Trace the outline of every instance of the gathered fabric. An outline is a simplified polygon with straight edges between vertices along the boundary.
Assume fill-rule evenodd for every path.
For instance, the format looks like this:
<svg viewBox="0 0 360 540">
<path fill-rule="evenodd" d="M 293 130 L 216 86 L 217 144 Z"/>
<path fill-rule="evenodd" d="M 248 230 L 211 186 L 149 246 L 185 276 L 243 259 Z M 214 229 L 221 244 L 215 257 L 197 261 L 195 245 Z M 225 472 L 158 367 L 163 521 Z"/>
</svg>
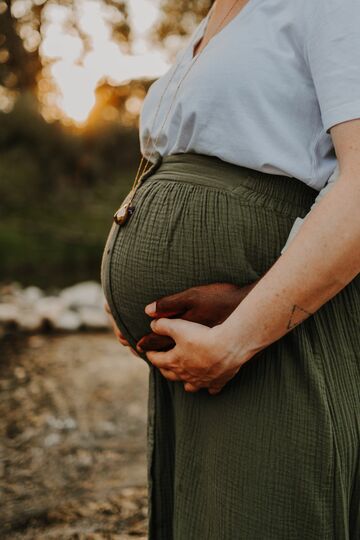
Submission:
<svg viewBox="0 0 360 540">
<path fill-rule="evenodd" d="M 358 277 L 311 317 L 247 362 L 217 396 L 210 396 L 205 388 L 194 394 L 184 392 L 183 383 L 167 381 L 149 362 L 148 438 L 149 540 L 358 540 L 360 536 L 360 470 L 359 465 L 360 409 L 360 281 Z M 125 227 L 112 226 L 104 251 L 101 272 L 104 292 L 117 325 L 133 347 L 142 336 L 150 332 L 150 320 L 143 308 L 155 299 L 198 285 L 224 281 L 243 286 L 262 276 L 278 258 L 295 219 L 306 216 L 318 192 L 297 179 L 264 173 L 225 162 L 213 156 L 185 153 L 160 157 L 146 176 L 134 199 L 135 210 Z M 271 313 L 264 313 L 262 317 L 271 319 Z"/>
</svg>

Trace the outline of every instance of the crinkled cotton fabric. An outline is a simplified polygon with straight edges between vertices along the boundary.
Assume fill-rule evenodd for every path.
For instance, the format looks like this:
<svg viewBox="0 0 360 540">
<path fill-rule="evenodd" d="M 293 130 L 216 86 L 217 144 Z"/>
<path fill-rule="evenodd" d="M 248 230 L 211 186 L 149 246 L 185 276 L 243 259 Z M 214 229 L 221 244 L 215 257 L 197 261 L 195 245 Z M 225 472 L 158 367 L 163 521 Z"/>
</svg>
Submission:
<svg viewBox="0 0 360 540">
<path fill-rule="evenodd" d="M 312 316 L 247 362 L 217 396 L 211 396 L 205 388 L 194 394 L 185 392 L 182 381 L 167 381 L 156 367 L 150 365 L 148 438 L 149 540 L 360 540 L 360 471 L 359 467 L 360 385 L 360 275 Z M 144 312 L 145 305 L 165 295 L 175 293 L 192 286 L 217 282 L 230 282 L 242 286 L 252 282 L 266 272 L 277 259 L 296 216 L 305 217 L 318 192 L 295 179 L 290 183 L 282 176 L 273 176 L 225 163 L 217 158 L 193 154 L 179 154 L 165 157 L 158 169 L 152 169 L 134 197 L 135 210 L 126 226 L 113 225 L 103 254 L 102 281 L 106 297 L 117 324 L 134 349 L 138 339 L 150 331 L 150 319 Z"/>
</svg>

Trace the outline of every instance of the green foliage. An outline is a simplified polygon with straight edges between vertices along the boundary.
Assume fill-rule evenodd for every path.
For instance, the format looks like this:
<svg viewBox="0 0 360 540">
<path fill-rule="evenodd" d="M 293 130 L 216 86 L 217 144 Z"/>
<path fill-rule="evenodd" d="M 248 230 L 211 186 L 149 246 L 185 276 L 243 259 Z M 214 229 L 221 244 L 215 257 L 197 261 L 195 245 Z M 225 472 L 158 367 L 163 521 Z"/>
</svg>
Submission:
<svg viewBox="0 0 360 540">
<path fill-rule="evenodd" d="M 138 134 L 135 129 L 124 128 L 117 124 L 100 127 L 88 132 L 72 132 L 63 128 L 59 123 L 49 124 L 44 121 L 37 111 L 29 96 L 24 95 L 10 114 L 0 114 L 0 281 L 18 280 L 24 283 L 33 283 L 43 286 L 69 284 L 79 279 L 99 278 L 101 255 L 108 231 L 112 222 L 112 215 L 128 190 L 139 159 Z"/>
<path fill-rule="evenodd" d="M 11 90 L 23 91 L 29 89 L 35 90 L 37 77 L 41 69 L 41 60 L 39 54 L 39 48 L 44 28 L 44 11 L 48 4 L 54 3 L 53 0 L 48 0 L 23 2 L 19 13 L 14 0 L 3 0 L 0 4 L 0 57 L 7 57 L 6 61 L 0 60 L 0 84 Z M 102 0 L 108 11 L 113 40 L 122 43 L 128 43 L 131 39 L 131 34 L 128 22 L 128 5 L 126 1 L 118 0 Z M 84 46 L 84 50 L 88 50 L 89 46 L 87 37 L 82 30 L 79 19 L 79 4 L 73 0 L 57 0 L 57 4 L 62 5 L 67 11 L 66 29 L 81 39 Z M 20 37 L 21 35 L 31 37 L 29 41 Z"/>
<path fill-rule="evenodd" d="M 1 54 L 8 57 L 5 62 L 0 62 L 0 84 L 11 90 L 17 90 L 34 89 L 36 84 L 36 76 L 41 67 L 39 58 L 38 51 L 27 51 L 19 34 L 19 25 L 11 11 L 12 2 L 8 0 L 5 2 L 1 2 L 2 6 L 0 14 L 0 50 Z"/>
<path fill-rule="evenodd" d="M 8 113 L 0 113 L 0 282 L 17 280 L 27 284 L 33 283 L 42 286 L 61 286 L 82 279 L 99 278 L 102 250 L 112 222 L 112 215 L 128 191 L 139 161 L 139 146 L 136 120 L 126 108 L 126 101 L 130 95 L 142 99 L 149 85 L 150 81 L 133 81 L 116 89 L 105 83 L 97 89 L 98 105 L 93 110 L 86 129 L 68 129 L 58 122 L 48 124 L 41 115 L 36 97 L 36 88 L 42 68 L 39 49 L 44 6 L 50 1 L 22 3 L 25 10 L 19 15 L 12 9 L 14 2 L 0 2 L 0 87 L 19 96 L 12 111 Z M 205 15 L 213 1 L 162 0 L 163 17 L 155 31 L 158 40 L 172 33 L 187 34 L 201 17 Z M 131 33 L 128 23 L 128 0 L 102 0 L 109 10 L 113 10 L 112 29 L 114 39 L 124 44 L 131 42 Z M 71 0 L 57 0 L 68 9 L 68 29 L 83 40 L 85 49 L 88 43 L 79 26 L 76 3 Z M 25 27 L 39 37 L 38 45 L 32 46 L 20 37 Z M 109 110 L 113 122 L 104 120 Z"/>
</svg>

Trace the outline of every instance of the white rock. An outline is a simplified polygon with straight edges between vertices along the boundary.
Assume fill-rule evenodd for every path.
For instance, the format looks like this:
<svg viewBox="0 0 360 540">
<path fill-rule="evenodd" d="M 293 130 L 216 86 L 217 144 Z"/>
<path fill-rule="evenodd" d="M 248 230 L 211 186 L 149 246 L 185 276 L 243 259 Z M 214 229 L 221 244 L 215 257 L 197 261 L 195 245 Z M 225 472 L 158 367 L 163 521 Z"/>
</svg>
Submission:
<svg viewBox="0 0 360 540">
<path fill-rule="evenodd" d="M 51 447 L 56 445 L 60 443 L 61 439 L 60 435 L 57 433 L 53 433 L 48 435 L 47 435 L 44 440 L 44 446 L 47 447 Z"/>
<path fill-rule="evenodd" d="M 94 281 L 87 281 L 64 289 L 60 294 L 60 298 L 66 303 L 68 307 L 77 308 L 85 306 L 90 307 L 102 307 L 104 303 L 104 295 L 100 284 Z"/>
<path fill-rule="evenodd" d="M 35 308 L 38 315 L 44 320 L 50 321 L 53 325 L 62 315 L 66 309 L 66 303 L 62 299 L 52 296 L 41 298 L 36 302 Z"/>
<path fill-rule="evenodd" d="M 86 468 L 90 467 L 93 463 L 93 458 L 89 451 L 85 451 L 87 450 L 80 449 L 77 453 L 77 458 L 78 466 L 83 467 L 81 468 Z"/>
<path fill-rule="evenodd" d="M 45 295 L 44 294 L 41 290 L 40 288 L 34 286 L 30 286 L 23 290 L 22 295 L 25 302 L 32 304 L 36 302 L 41 298 Z"/>
<path fill-rule="evenodd" d="M 109 321 L 107 316 L 105 312 L 101 307 L 101 309 L 92 307 L 81 307 L 78 311 L 82 324 L 86 327 L 90 329 L 103 329 L 109 327 Z"/>
<path fill-rule="evenodd" d="M 19 310 L 18 306 L 12 303 L 4 303 L 0 304 L 0 323 L 6 324 L 9 323 L 17 323 L 19 315 Z"/>
<path fill-rule="evenodd" d="M 105 300 L 101 285 L 94 281 L 87 281 L 65 289 L 57 296 L 45 296 L 41 289 L 34 286 L 30 286 L 23 289 L 15 283 L 2 287 L 1 291 L 0 312 L 0 324 L 3 334 L 8 324 L 14 324 L 22 331 L 28 333 L 36 333 L 42 330 L 44 323 L 49 323 L 54 329 L 64 331 L 76 331 L 82 326 L 93 330 L 109 328 L 109 321 L 104 309 Z"/>
<path fill-rule="evenodd" d="M 46 420 L 47 425 L 54 429 L 61 430 L 63 427 L 63 422 L 61 419 L 57 418 L 52 415 L 47 415 Z"/>
<path fill-rule="evenodd" d="M 64 419 L 57 418 L 52 415 L 47 415 L 46 420 L 47 425 L 54 429 L 59 430 L 72 430 L 77 428 L 77 423 L 75 419 L 71 417 L 68 417 Z"/>
<path fill-rule="evenodd" d="M 24 309 L 26 310 L 20 310 L 17 321 L 20 329 L 21 330 L 28 333 L 32 333 L 40 331 L 42 327 L 43 323 L 43 318 L 34 310 Z"/>
<path fill-rule="evenodd" d="M 63 419 L 63 429 L 68 430 L 73 430 L 77 428 L 77 423 L 75 419 L 71 417 L 70 417 Z"/>
<path fill-rule="evenodd" d="M 22 289 L 19 283 L 14 282 L 6 285 L 3 285 L 0 290 L 0 296 L 3 302 L 8 302 L 9 300 L 12 301 L 22 296 Z"/>
<path fill-rule="evenodd" d="M 54 328 L 54 329 L 64 331 L 77 331 L 80 327 L 82 322 L 80 316 L 75 312 L 70 310 L 66 310 L 61 313 L 57 318 L 52 320 L 51 322 Z"/>
<path fill-rule="evenodd" d="M 111 435 L 115 433 L 116 429 L 116 425 L 113 422 L 109 421 L 103 421 L 103 422 L 98 423 L 96 427 L 100 429 L 103 433 Z"/>
</svg>

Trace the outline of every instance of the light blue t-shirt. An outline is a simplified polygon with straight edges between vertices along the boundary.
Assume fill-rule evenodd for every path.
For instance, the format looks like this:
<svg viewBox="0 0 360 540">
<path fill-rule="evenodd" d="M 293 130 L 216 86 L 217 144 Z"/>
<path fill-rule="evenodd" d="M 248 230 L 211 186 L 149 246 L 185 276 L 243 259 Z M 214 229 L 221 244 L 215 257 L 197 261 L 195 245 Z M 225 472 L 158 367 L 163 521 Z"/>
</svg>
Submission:
<svg viewBox="0 0 360 540">
<path fill-rule="evenodd" d="M 221 30 L 214 36 L 202 52 L 193 59 L 193 47 L 201 38 L 206 28 L 209 13 L 200 23 L 168 72 L 151 86 L 143 105 L 140 120 L 140 145 L 143 154 L 148 158 L 155 138 L 159 138 L 155 149 L 163 155 L 186 152 L 214 155 L 226 161 L 265 172 L 293 176 L 318 190 L 322 189 L 336 167 L 336 157 L 328 129 L 335 124 L 360 117 L 360 0 L 249 0 L 245 7 Z M 181 86 L 164 127 L 159 132 L 181 77 L 195 63 Z M 152 126 L 155 112 L 162 94 L 176 68 L 179 68 L 165 93 L 154 128 Z M 150 144 L 144 148 L 150 134 Z"/>
</svg>

